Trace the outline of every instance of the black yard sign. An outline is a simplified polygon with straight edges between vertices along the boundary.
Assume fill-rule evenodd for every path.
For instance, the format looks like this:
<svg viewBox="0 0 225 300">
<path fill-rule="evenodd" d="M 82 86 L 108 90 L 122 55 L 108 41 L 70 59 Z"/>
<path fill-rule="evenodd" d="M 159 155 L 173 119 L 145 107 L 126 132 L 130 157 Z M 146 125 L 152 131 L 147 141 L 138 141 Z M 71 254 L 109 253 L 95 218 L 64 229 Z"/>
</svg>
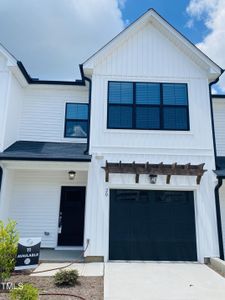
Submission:
<svg viewBox="0 0 225 300">
<path fill-rule="evenodd" d="M 19 270 L 36 268 L 38 265 L 40 252 L 41 238 L 22 238 L 19 240 L 17 253 L 15 270 Z"/>
</svg>

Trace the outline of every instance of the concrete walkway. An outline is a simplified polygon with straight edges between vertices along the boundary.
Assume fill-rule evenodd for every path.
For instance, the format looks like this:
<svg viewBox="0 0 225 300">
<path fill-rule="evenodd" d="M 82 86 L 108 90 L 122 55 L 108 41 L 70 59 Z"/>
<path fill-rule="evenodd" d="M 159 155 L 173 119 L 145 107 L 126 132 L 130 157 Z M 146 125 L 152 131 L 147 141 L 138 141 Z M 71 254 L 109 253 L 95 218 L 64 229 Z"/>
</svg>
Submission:
<svg viewBox="0 0 225 300">
<path fill-rule="evenodd" d="M 102 263 L 75 263 L 70 266 L 66 268 L 63 269 L 65 270 L 69 270 L 74 269 L 78 270 L 79 274 L 79 276 L 103 276 L 104 264 Z M 58 268 L 64 267 L 68 265 L 68 263 L 41 263 L 34 271 L 31 275 L 32 276 L 54 276 L 59 270 Z M 51 269 L 55 269 L 57 270 L 49 271 Z M 46 271 L 47 272 L 42 272 L 42 271 Z M 36 274 L 34 273 L 37 272 Z"/>
<path fill-rule="evenodd" d="M 225 278 L 222 277 L 205 265 L 194 263 L 146 263 L 107 263 L 105 266 L 104 289 L 104 300 L 225 300 Z"/>
</svg>

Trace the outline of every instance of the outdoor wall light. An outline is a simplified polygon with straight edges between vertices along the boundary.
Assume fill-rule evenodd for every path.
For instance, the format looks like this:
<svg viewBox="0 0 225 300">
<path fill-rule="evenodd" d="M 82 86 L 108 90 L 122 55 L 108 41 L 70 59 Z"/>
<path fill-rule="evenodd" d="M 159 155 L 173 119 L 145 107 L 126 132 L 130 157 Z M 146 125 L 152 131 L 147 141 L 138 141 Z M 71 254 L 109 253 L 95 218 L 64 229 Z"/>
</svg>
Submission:
<svg viewBox="0 0 225 300">
<path fill-rule="evenodd" d="M 72 170 L 68 172 L 69 180 L 74 180 L 76 175 L 76 172 Z"/>
<path fill-rule="evenodd" d="M 156 184 L 157 179 L 157 175 L 151 175 L 150 173 L 149 177 L 151 185 L 152 184 Z"/>
</svg>

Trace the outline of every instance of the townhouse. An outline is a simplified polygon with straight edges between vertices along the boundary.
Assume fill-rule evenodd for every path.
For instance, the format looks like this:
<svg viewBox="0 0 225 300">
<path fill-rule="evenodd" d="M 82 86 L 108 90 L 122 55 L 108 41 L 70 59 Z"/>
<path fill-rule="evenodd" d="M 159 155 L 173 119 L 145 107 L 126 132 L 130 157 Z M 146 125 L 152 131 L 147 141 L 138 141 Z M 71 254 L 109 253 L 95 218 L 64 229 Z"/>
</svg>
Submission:
<svg viewBox="0 0 225 300">
<path fill-rule="evenodd" d="M 221 242 L 221 228 L 220 207 L 216 196 L 218 184 L 215 159 L 215 145 L 210 88 L 219 78 L 223 70 L 182 35 L 155 11 L 150 9 L 80 66 L 82 79 L 72 82 L 36 80 L 30 77 L 23 65 L 19 62 L 2 47 L 0 53 L 0 162 L 2 173 L 0 200 L 0 218 L 4 220 L 11 218 L 17 221 L 20 235 L 26 237 L 42 237 L 42 248 L 61 249 L 86 249 L 84 256 L 87 261 L 130 260 L 195 261 L 203 262 L 208 257 L 223 255 L 223 241 Z"/>
</svg>

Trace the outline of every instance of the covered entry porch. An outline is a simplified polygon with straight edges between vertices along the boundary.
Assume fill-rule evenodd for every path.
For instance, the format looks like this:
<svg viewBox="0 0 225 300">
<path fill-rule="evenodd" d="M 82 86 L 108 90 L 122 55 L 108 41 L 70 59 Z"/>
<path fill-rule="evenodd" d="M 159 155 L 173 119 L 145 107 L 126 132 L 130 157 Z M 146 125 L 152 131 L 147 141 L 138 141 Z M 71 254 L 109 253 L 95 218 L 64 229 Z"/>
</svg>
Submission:
<svg viewBox="0 0 225 300">
<path fill-rule="evenodd" d="M 11 157 L 5 157 L 1 161 L 1 165 L 3 172 L 0 199 L 0 219 L 6 221 L 10 218 L 17 222 L 17 228 L 21 237 L 41 237 L 41 247 L 46 250 L 40 255 L 45 261 L 50 256 L 57 260 L 62 256 L 62 252 L 53 253 L 52 248 L 56 251 L 74 251 L 72 252 L 67 252 L 67 258 L 71 260 L 71 254 L 75 259 L 82 253 L 84 246 L 84 229 L 86 190 L 90 156 L 84 157 L 72 157 L 68 159 L 65 154 L 61 159 L 41 159 L 40 157 L 32 159 L 21 157 L 21 159 L 10 159 Z"/>
</svg>

